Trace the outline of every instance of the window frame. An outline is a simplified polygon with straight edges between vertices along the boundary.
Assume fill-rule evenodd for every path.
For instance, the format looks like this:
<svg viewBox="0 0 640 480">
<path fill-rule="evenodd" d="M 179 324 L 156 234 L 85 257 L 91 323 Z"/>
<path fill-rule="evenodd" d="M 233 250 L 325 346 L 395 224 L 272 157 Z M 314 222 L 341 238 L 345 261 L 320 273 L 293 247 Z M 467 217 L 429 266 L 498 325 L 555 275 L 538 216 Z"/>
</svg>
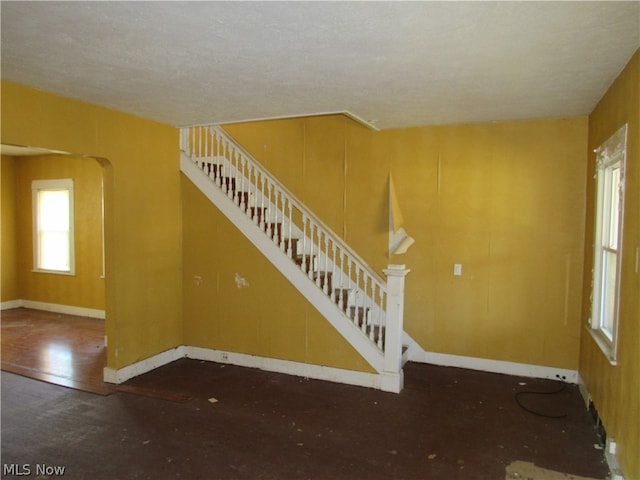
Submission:
<svg viewBox="0 0 640 480">
<path fill-rule="evenodd" d="M 74 214 L 74 180 L 70 178 L 60 179 L 32 180 L 32 191 L 33 247 L 33 272 L 48 273 L 75 276 L 75 249 Z M 68 191 L 69 223 L 68 237 L 69 259 L 69 270 L 41 268 L 40 249 L 40 208 L 39 193 L 42 191 Z"/>
<path fill-rule="evenodd" d="M 625 179 L 627 132 L 627 124 L 625 124 L 595 150 L 596 156 L 596 171 L 595 175 L 596 185 L 595 210 L 594 261 L 592 274 L 591 315 L 589 322 L 589 331 L 611 364 L 615 365 L 617 361 L 618 331 L 619 317 L 621 266 L 623 243 L 623 227 L 625 196 Z M 606 259 L 615 254 L 615 271 L 614 286 L 609 286 L 608 281 L 613 279 L 607 275 L 609 264 Z M 619 170 L 617 192 L 613 191 L 616 170 Z M 617 194 L 617 215 L 611 214 L 616 202 Z M 613 293 L 612 297 L 608 297 L 607 293 Z M 607 290 L 608 286 L 614 290 Z"/>
</svg>

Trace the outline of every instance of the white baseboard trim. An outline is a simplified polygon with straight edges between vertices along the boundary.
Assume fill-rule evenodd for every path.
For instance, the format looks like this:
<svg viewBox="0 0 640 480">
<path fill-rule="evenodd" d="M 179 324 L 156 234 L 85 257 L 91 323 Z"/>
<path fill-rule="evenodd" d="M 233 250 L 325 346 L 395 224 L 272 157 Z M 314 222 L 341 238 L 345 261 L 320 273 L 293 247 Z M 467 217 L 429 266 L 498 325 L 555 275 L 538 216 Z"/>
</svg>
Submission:
<svg viewBox="0 0 640 480">
<path fill-rule="evenodd" d="M 581 375 L 578 372 L 578 383 L 579 391 L 585 403 L 585 408 L 588 409 L 591 401 L 591 397 L 585 382 Z"/>
<path fill-rule="evenodd" d="M 402 390 L 404 379 L 403 371 L 398 375 L 368 373 L 300 362 L 257 356 L 247 354 L 183 345 L 163 352 L 120 369 L 104 367 L 104 382 L 118 384 L 181 358 L 187 358 L 258 369 L 266 371 L 363 387 L 398 393 Z M 419 355 L 414 351 L 409 360 L 416 362 L 534 378 L 561 379 L 569 383 L 578 383 L 578 372 L 571 370 L 502 361 L 429 352 L 424 351 Z"/>
<path fill-rule="evenodd" d="M 276 373 L 280 373 L 307 378 L 378 389 L 382 389 L 380 375 L 337 368 L 258 356 L 253 355 L 187 346 L 186 353 L 186 358 L 208 361 L 258 369 Z"/>
<path fill-rule="evenodd" d="M 388 388 L 381 384 L 381 376 L 376 374 L 348 370 L 299 362 L 283 360 L 225 351 L 187 346 L 179 346 L 117 370 L 106 366 L 103 371 L 104 381 L 108 383 L 119 384 L 181 358 L 187 358 L 258 369 L 277 373 L 281 373 L 306 378 L 310 378 L 389 391 L 399 391 L 398 386 L 394 385 L 392 381 L 387 380 Z"/>
<path fill-rule="evenodd" d="M 578 381 L 578 374 L 577 370 L 573 370 L 543 366 L 504 361 L 431 352 L 421 351 L 414 348 L 412 353 L 410 348 L 409 360 L 421 363 L 425 363 L 443 366 L 455 367 L 489 372 L 534 378 L 545 378 L 564 381 L 568 383 L 576 384 Z"/>
<path fill-rule="evenodd" d="M 607 437 L 606 441 L 605 450 L 605 458 L 611 473 L 610 474 L 610 480 L 625 480 L 624 475 L 620 467 L 619 463 L 617 459 L 617 443 L 612 437 Z"/>
<path fill-rule="evenodd" d="M 127 366 L 120 369 L 105 367 L 103 371 L 103 378 L 106 383 L 119 384 L 139 375 L 146 373 L 159 367 L 170 363 L 181 358 L 185 358 L 185 346 L 180 346 L 152 356 Z"/>
<path fill-rule="evenodd" d="M 2 310 L 22 307 L 64 314 L 101 319 L 106 319 L 105 310 L 93 309 L 89 308 L 58 304 L 20 299 L 1 303 L 0 307 Z"/>
<path fill-rule="evenodd" d="M 12 300 L 10 301 L 1 302 L 0 305 L 0 310 L 6 310 L 11 309 L 18 308 L 22 307 L 22 300 Z"/>
<path fill-rule="evenodd" d="M 605 435 L 606 439 L 605 444 L 605 459 L 609 468 L 610 472 L 609 480 L 625 480 L 625 478 L 618 461 L 617 456 L 617 444 L 616 440 L 608 435 L 605 429 Z M 592 403 L 592 399 L 582 376 L 578 373 L 578 385 L 580 393 L 585 403 L 585 408 L 589 411 L 592 407 L 598 417 L 597 423 L 601 423 L 596 407 Z M 604 431 L 604 424 L 600 426 Z"/>
</svg>

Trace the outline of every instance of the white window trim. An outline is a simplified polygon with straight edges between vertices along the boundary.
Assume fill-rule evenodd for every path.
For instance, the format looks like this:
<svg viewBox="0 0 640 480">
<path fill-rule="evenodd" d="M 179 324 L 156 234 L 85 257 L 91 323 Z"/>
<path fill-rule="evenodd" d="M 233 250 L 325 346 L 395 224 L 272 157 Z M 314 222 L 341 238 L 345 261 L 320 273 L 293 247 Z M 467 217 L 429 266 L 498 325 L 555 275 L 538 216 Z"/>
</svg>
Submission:
<svg viewBox="0 0 640 480">
<path fill-rule="evenodd" d="M 48 273 L 75 276 L 75 251 L 74 218 L 74 184 L 73 179 L 49 179 L 45 180 L 32 180 L 32 204 L 33 234 L 33 272 Z M 69 270 L 56 270 L 39 268 L 38 247 L 38 233 L 39 229 L 38 220 L 38 192 L 44 190 L 69 190 L 69 196 Z"/>
<path fill-rule="evenodd" d="M 605 142 L 595 150 L 596 156 L 596 213 L 594 244 L 594 265 L 592 275 L 591 310 L 591 317 L 589 321 L 589 331 L 611 364 L 617 364 L 618 329 L 619 311 L 619 288 L 621 273 L 621 265 L 623 242 L 624 195 L 627 134 L 627 123 L 619 129 Z M 602 233 L 603 221 L 603 206 L 604 173 L 606 169 L 619 164 L 620 168 L 620 201 L 618 215 L 618 230 L 616 263 L 615 296 L 613 310 L 613 325 L 611 339 L 602 327 L 601 310 L 603 299 L 602 285 L 601 280 L 603 272 L 603 268 L 601 251 L 603 250 Z"/>
</svg>

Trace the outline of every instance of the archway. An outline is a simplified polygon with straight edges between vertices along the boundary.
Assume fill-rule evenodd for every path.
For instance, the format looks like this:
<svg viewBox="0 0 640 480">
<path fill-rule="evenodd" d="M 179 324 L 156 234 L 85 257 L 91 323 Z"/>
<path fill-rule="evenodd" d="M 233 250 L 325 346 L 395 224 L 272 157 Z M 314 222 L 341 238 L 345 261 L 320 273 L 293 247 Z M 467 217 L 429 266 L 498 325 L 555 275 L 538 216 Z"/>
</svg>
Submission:
<svg viewBox="0 0 640 480">
<path fill-rule="evenodd" d="M 106 347 L 106 298 L 107 282 L 105 268 L 108 204 L 107 196 L 111 165 L 106 159 L 38 148 L 2 145 L 3 234 L 2 239 L 3 284 L 13 284 L 13 288 L 3 288 L 2 301 L 2 369 L 58 384 L 101 393 L 107 393 L 102 378 L 107 356 Z M 75 259 L 75 271 L 67 273 L 38 269 L 33 261 L 36 241 L 31 190 L 33 181 L 65 178 L 73 180 L 73 229 L 72 242 Z"/>
</svg>

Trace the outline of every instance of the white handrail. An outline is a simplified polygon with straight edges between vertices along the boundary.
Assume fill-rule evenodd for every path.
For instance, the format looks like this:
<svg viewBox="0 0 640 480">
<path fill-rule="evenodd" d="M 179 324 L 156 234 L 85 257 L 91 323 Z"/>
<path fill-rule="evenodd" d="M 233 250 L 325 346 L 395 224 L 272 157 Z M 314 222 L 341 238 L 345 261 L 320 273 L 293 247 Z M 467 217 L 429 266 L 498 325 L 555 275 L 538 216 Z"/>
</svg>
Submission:
<svg viewBox="0 0 640 480">
<path fill-rule="evenodd" d="M 347 317 L 380 351 L 385 352 L 389 341 L 389 332 L 385 332 L 389 303 L 397 304 L 397 297 L 391 302 L 385 280 L 376 272 L 352 249 L 251 155 L 221 128 L 217 126 L 194 126 L 181 129 L 180 147 L 188 156 L 241 210 L 245 212 L 262 231 L 275 242 L 286 255 L 299 263 L 300 267 L 324 294 L 331 298 Z M 300 237 L 298 247 L 291 246 L 296 235 Z M 397 314 L 392 314 L 393 321 L 397 321 Z M 400 318 L 400 335 L 402 331 L 402 319 Z M 397 332 L 397 326 L 391 330 Z M 395 352 L 398 348 L 389 348 Z"/>
</svg>

